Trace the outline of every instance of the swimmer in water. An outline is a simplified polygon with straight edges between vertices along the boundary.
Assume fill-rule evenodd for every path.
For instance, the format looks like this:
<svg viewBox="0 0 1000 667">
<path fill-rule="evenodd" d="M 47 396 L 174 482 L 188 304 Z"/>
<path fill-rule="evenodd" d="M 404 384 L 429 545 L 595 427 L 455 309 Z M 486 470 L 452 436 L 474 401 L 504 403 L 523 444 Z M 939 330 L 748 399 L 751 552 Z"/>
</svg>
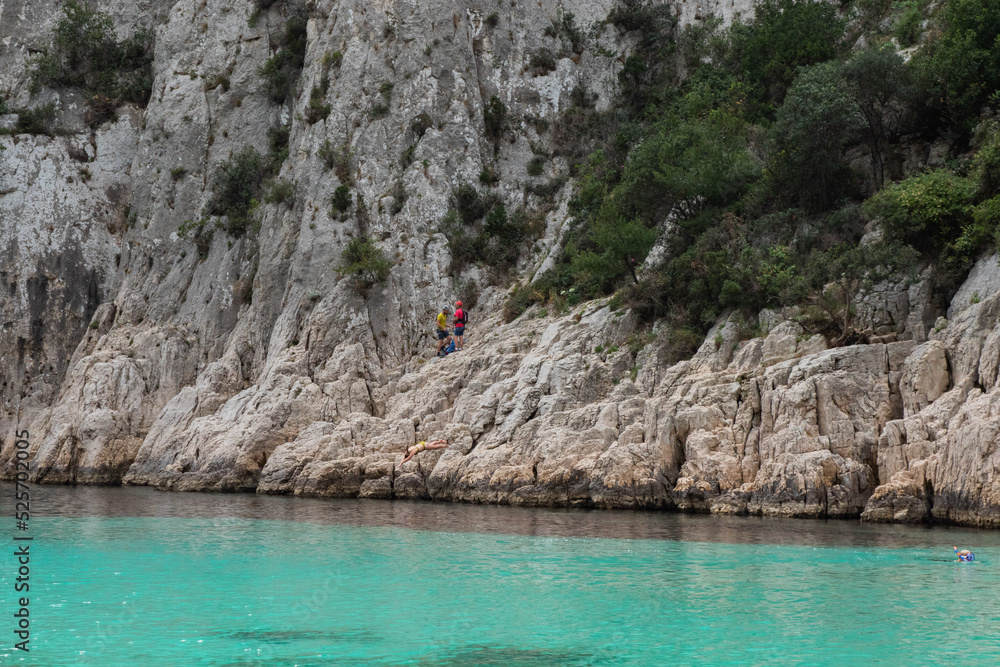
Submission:
<svg viewBox="0 0 1000 667">
<path fill-rule="evenodd" d="M 956 546 L 952 546 L 958 556 L 960 562 L 970 562 L 975 560 L 975 555 L 971 551 L 967 550 L 958 550 Z"/>
<path fill-rule="evenodd" d="M 420 442 L 407 448 L 404 459 L 400 463 L 400 465 L 409 461 L 417 454 L 423 451 L 428 450 L 445 448 L 448 446 L 447 441 L 442 439 L 431 442 Z"/>
</svg>

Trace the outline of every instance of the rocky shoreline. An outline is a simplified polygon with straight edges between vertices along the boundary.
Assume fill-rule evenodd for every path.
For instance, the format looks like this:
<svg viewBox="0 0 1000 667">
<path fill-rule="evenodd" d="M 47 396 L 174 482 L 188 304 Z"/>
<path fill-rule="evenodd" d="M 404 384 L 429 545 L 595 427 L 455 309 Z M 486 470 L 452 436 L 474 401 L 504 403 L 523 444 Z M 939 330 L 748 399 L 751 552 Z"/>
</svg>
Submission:
<svg viewBox="0 0 1000 667">
<path fill-rule="evenodd" d="M 599 300 L 557 314 L 536 306 L 509 324 L 500 320 L 506 290 L 491 286 L 476 266 L 454 274 L 447 238 L 435 228 L 458 184 L 478 182 L 487 165 L 498 176 L 492 192 L 511 206 L 543 204 L 525 189 L 527 166 L 544 138 L 535 119 L 554 119 L 580 84 L 605 106 L 621 60 L 586 52 L 558 58 L 555 69 L 541 75 L 527 67 L 534 52 L 559 45 L 541 29 L 560 11 L 573 11 L 580 26 L 604 20 L 612 3 L 546 1 L 505 14 L 497 31 L 477 3 L 428 2 L 414 7 L 327 0 L 309 4 L 301 96 L 277 105 L 262 89 L 260 69 L 287 23 L 282 4 L 255 18 L 251 1 L 98 3 L 122 25 L 142 25 L 156 32 L 153 94 L 145 110 L 126 106 L 99 128 L 87 127 L 74 91 L 30 91 L 30 55 L 48 43 L 60 3 L 19 1 L 0 6 L 0 82 L 14 104 L 60 101 L 59 134 L 3 134 L 0 230 L 8 250 L 0 260 L 5 325 L 1 330 L 3 430 L 30 429 L 35 483 L 147 485 L 179 491 L 214 490 L 331 497 L 418 498 L 458 502 L 649 509 L 1000 526 L 1000 323 L 1000 265 L 996 256 L 982 258 L 945 312 L 931 301 L 929 279 L 887 288 L 860 306 L 871 343 L 831 349 L 821 335 L 809 335 L 789 313 L 762 312 L 752 337 L 734 317 L 719 320 L 693 359 L 669 364 L 670 336 Z M 250 144 L 266 155 L 274 129 L 288 132 L 288 154 L 274 176 L 295 184 L 293 200 L 258 203 L 259 231 L 193 236 L 183 231 L 207 209 L 216 168 Z M 554 184 L 540 239 L 517 266 L 518 281 L 526 284 L 554 259 L 570 224 L 568 166 L 554 157 L 536 184 Z M 440 306 L 479 290 L 465 352 L 431 360 L 433 315 Z M 346 244 L 359 234 L 375 240 L 393 263 L 386 282 L 364 291 L 337 270 Z M 495 95 L 509 109 L 509 133 L 495 143 L 484 132 L 484 108 Z M 446 437 L 452 446 L 397 465 L 406 445 Z M 628 48 L 628 36 L 605 24 L 593 39 L 605 53 Z M 350 182 L 355 210 L 347 219 L 330 209 L 331 196 Z M 325 76 L 327 116 L 310 115 L 311 91 L 321 91 Z M 11 438 L 0 451 L 0 477 L 13 477 Z M 343 147 L 343 170 L 329 167 L 330 146 Z"/>
</svg>

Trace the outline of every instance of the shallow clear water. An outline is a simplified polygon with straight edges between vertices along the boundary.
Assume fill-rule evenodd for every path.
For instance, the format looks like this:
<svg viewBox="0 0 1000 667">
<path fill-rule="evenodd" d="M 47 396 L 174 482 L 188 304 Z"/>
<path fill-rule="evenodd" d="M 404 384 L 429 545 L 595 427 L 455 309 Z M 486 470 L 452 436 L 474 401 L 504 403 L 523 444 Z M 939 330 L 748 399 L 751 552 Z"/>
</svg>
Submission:
<svg viewBox="0 0 1000 667">
<path fill-rule="evenodd" d="M 851 523 L 602 512 L 580 512 L 425 504 L 159 493 L 143 489 L 77 489 L 34 486 L 32 530 L 32 653 L 12 652 L 10 623 L 0 623 L 0 663 L 49 665 L 595 665 L 840 665 L 848 663 L 996 665 L 1000 658 L 1000 533 L 860 525 Z M 0 572 L 0 612 L 10 620 L 14 562 L 8 554 Z M 963 565 L 952 561 L 951 544 L 974 548 L 978 562 Z"/>
</svg>

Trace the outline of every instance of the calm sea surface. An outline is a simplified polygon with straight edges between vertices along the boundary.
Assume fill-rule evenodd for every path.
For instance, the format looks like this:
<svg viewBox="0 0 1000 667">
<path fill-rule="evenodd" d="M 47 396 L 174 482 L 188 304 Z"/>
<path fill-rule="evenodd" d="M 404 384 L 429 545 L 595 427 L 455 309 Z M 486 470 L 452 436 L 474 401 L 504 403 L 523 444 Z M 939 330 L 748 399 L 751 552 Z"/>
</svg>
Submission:
<svg viewBox="0 0 1000 667">
<path fill-rule="evenodd" d="M 508 667 L 618 665 L 1000 665 L 1000 532 L 828 522 L 617 512 L 593 512 L 374 501 L 332 501 L 233 495 L 164 493 L 148 490 L 31 486 L 30 654 L 13 650 L 16 612 L 14 534 L 12 485 L 0 484 L 7 510 L 0 522 L 6 543 L 0 577 L 0 664 L 59 665 L 483 665 Z M 976 563 L 954 563 L 952 544 L 975 550 Z"/>
</svg>

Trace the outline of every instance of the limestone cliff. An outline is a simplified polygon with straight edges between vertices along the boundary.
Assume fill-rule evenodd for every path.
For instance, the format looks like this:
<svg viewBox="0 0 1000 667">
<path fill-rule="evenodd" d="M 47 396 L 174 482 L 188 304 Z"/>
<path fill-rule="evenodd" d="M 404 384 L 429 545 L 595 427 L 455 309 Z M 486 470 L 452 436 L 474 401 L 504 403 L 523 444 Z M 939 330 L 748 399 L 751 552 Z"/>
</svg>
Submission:
<svg viewBox="0 0 1000 667">
<path fill-rule="evenodd" d="M 569 504 L 919 521 L 927 518 L 986 525 L 1000 523 L 1000 487 L 993 477 L 1000 419 L 1000 278 L 995 257 L 983 259 L 938 326 L 923 283 L 899 287 L 881 302 L 868 304 L 871 328 L 894 329 L 882 343 L 833 349 L 778 313 L 763 313 L 760 336 L 744 341 L 736 321 L 721 320 L 692 360 L 668 365 L 666 337 L 640 328 L 632 315 L 593 301 L 559 316 L 534 309 L 508 325 L 499 318 L 505 290 L 489 286 L 475 267 L 453 275 L 448 241 L 436 229 L 457 184 L 477 181 L 485 167 L 500 177 L 493 189 L 503 202 L 545 212 L 545 233 L 517 267 L 527 281 L 558 247 L 566 217 L 567 185 L 547 208 L 526 188 L 532 151 L 549 140 L 535 119 L 554 119 L 581 82 L 605 106 L 622 59 L 597 53 L 628 53 L 630 36 L 604 24 L 587 35 L 593 48 L 567 52 L 548 73 L 529 66 L 541 48 L 560 54 L 559 39 L 543 30 L 567 12 L 588 30 L 608 15 L 612 1 L 532 2 L 278 2 L 261 9 L 248 0 L 99 2 L 123 32 L 141 25 L 156 30 L 153 93 L 146 109 L 123 107 L 115 119 L 90 130 L 79 91 L 29 88 L 32 53 L 45 47 L 59 14 L 56 0 L 8 0 L 0 5 L 0 83 L 17 107 L 58 101 L 60 134 L 0 136 L 1 277 L 4 432 L 30 428 L 35 482 L 147 484 L 177 490 L 225 490 L 524 504 Z M 213 171 L 248 144 L 267 154 L 274 127 L 289 131 L 289 154 L 275 177 L 295 183 L 295 197 L 259 206 L 260 229 L 241 235 L 180 233 L 183 222 L 200 218 L 212 197 Z M 260 71 L 294 11 L 307 15 L 305 62 L 291 103 L 277 105 L 264 89 Z M 473 285 L 481 286 L 466 351 L 443 359 L 431 358 L 433 313 Z M 346 242 L 362 233 L 373 237 L 393 262 L 387 282 L 364 291 L 338 271 Z M 750 3 L 678 4 L 681 20 L 752 10 Z M 484 109 L 494 95 L 508 108 L 507 130 L 496 142 L 484 129 Z M 398 465 L 406 444 L 441 436 L 453 445 Z M 337 188 L 349 183 L 355 196 L 350 216 L 338 216 L 328 205 Z M 559 184 L 567 168 L 554 159 L 540 179 Z M 7 437 L 0 455 L 9 477 L 13 440 Z M 342 169 L 327 165 L 331 147 L 341 149 Z M 313 99 L 330 107 L 324 116 L 310 113 Z"/>
</svg>

